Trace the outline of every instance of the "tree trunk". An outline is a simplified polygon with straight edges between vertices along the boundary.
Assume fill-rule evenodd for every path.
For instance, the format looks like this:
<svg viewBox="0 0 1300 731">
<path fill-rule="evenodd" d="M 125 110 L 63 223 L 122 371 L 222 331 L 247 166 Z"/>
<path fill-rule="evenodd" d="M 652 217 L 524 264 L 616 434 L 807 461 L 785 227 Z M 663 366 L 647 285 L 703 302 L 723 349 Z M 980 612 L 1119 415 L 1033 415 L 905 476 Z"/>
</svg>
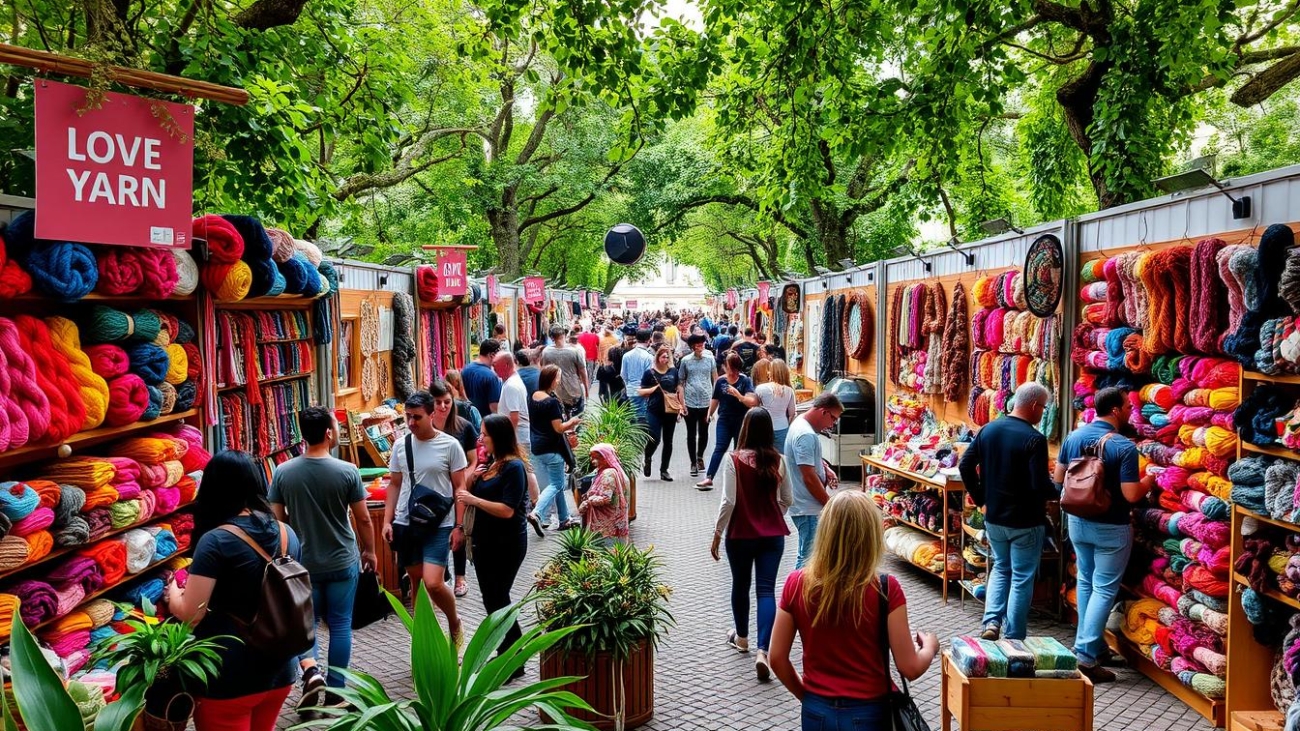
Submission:
<svg viewBox="0 0 1300 731">
<path fill-rule="evenodd" d="M 1108 189 L 1103 173 L 1095 163 L 1092 155 L 1093 143 L 1089 130 L 1095 118 L 1095 106 L 1103 77 L 1110 68 L 1110 62 L 1092 62 L 1082 75 L 1068 82 L 1057 91 L 1057 99 L 1063 110 L 1067 129 L 1087 160 L 1088 172 L 1100 209 L 1105 209 L 1127 202 L 1118 194 Z"/>
<path fill-rule="evenodd" d="M 518 210 L 512 208 L 491 208 L 485 214 L 490 227 L 490 233 L 497 250 L 502 280 L 512 280 L 522 275 L 522 252 Z"/>
</svg>

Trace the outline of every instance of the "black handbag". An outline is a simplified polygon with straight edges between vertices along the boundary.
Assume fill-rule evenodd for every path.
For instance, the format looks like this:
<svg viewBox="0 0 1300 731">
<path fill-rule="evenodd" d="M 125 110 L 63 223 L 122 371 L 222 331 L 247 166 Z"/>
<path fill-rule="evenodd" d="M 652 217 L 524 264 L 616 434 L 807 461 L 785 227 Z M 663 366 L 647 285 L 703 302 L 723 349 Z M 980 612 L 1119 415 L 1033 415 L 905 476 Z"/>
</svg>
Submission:
<svg viewBox="0 0 1300 731">
<path fill-rule="evenodd" d="M 359 630 L 372 624 L 377 621 L 385 619 L 394 613 L 392 606 L 383 592 L 377 573 L 373 571 L 363 571 L 359 576 L 354 601 L 352 620 L 352 630 Z"/>
<path fill-rule="evenodd" d="M 894 686 L 892 679 L 890 647 L 888 629 L 889 604 L 888 597 L 888 576 L 882 573 L 879 577 L 880 585 L 880 618 L 879 643 L 882 649 L 884 666 L 889 686 L 887 700 L 890 723 L 889 727 L 895 731 L 930 731 L 930 728 L 922 716 L 910 694 L 906 678 L 900 672 L 899 677 L 902 682 L 901 690 Z"/>
<path fill-rule="evenodd" d="M 409 476 L 412 485 L 408 501 L 408 520 L 410 528 L 422 537 L 426 537 L 440 527 L 454 505 L 452 499 L 430 488 L 416 482 L 414 473 L 412 439 L 413 435 L 408 434 L 404 442 Z"/>
</svg>

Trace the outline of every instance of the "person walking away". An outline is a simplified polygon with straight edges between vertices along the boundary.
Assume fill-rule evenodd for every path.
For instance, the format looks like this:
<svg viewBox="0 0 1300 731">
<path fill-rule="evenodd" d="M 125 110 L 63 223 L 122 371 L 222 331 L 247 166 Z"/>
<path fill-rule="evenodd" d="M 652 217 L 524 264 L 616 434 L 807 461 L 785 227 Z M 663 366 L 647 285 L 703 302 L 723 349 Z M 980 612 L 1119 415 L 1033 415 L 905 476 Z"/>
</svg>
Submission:
<svg viewBox="0 0 1300 731">
<path fill-rule="evenodd" d="M 1051 394 L 1042 384 L 1030 381 L 1021 385 L 1015 392 L 1012 412 L 981 428 L 961 459 L 959 467 L 967 493 L 984 514 L 985 530 L 992 556 L 989 572 L 981 638 L 988 640 L 1008 639 L 1023 640 L 1026 635 L 1028 617 L 1033 596 L 1035 575 L 1042 558 L 1042 549 L 1046 532 L 1046 502 L 1058 498 L 1049 474 L 1046 437 L 1034 428 L 1041 419 Z"/>
<path fill-rule="evenodd" d="M 566 432 L 576 426 L 582 419 L 579 415 L 563 421 L 563 406 L 554 393 L 560 375 L 559 368 L 554 365 L 545 365 L 541 371 L 538 390 L 531 395 L 529 401 L 529 422 L 532 454 L 535 464 L 543 470 L 548 480 L 528 522 L 548 523 L 550 508 L 555 505 L 558 515 L 558 529 L 565 530 L 579 525 L 578 521 L 571 519 L 566 494 L 566 457 L 568 445 L 564 443 Z"/>
<path fill-rule="evenodd" d="M 790 370 L 783 360 L 772 360 L 768 369 L 770 377 L 768 381 L 756 384 L 755 391 L 761 405 L 771 417 L 777 450 L 784 453 L 789 426 L 795 415 L 795 393 L 790 381 Z M 764 361 L 760 361 L 755 368 L 756 374 Z"/>
<path fill-rule="evenodd" d="M 501 388 L 501 383 L 493 371 L 491 365 L 494 357 L 502 348 L 497 340 L 485 340 L 480 344 L 478 358 L 462 370 L 461 375 L 466 396 L 483 417 L 497 411 Z"/>
<path fill-rule="evenodd" d="M 703 491 L 711 490 L 715 476 L 724 454 L 737 437 L 747 409 L 759 404 L 757 396 L 753 394 L 753 383 L 742 371 L 743 364 L 739 356 L 731 352 L 726 357 L 724 375 L 717 379 L 714 385 L 707 419 L 712 420 L 714 413 L 718 415 L 714 451 L 710 459 L 705 479 L 697 483 L 696 487 Z"/>
<path fill-rule="evenodd" d="M 770 369 L 771 361 L 761 358 L 755 362 L 750 371 L 751 380 L 754 384 L 755 388 L 770 381 L 771 377 Z"/>
<path fill-rule="evenodd" d="M 639 418 L 643 423 L 647 421 L 647 400 L 639 395 L 640 385 L 645 374 L 653 365 L 653 357 L 647 346 L 651 336 L 650 330 L 645 329 L 636 330 L 634 347 L 626 351 L 622 357 L 620 374 L 625 384 L 625 393 L 635 408 Z"/>
<path fill-rule="evenodd" d="M 360 570 L 374 571 L 377 563 L 374 532 L 366 503 L 367 496 L 357 466 L 331 456 L 340 429 L 332 410 L 312 405 L 298 414 L 299 426 L 307 445 L 305 453 L 276 467 L 270 484 L 269 501 L 275 518 L 290 525 L 303 543 L 301 562 L 310 574 L 315 624 L 324 620 L 329 629 L 328 676 L 323 676 L 318 667 L 320 637 L 298 660 L 302 673 L 302 695 L 297 705 L 298 711 L 334 703 L 337 699 L 323 697 L 325 688 L 342 688 L 345 680 L 339 671 L 348 669 L 351 657 L 353 608 L 358 582 L 358 543 L 360 543 Z M 361 536 L 353 533 L 353 520 Z"/>
<path fill-rule="evenodd" d="M 630 481 L 622 467 L 612 443 L 598 443 L 592 446 L 589 456 L 595 473 L 591 487 L 577 509 L 583 516 L 585 528 L 601 535 L 607 545 L 628 542 L 629 532 Z"/>
<path fill-rule="evenodd" d="M 755 668 L 759 682 L 767 682 L 771 676 L 768 653 L 772 628 L 776 613 L 775 584 L 788 530 L 784 516 L 792 500 L 790 474 L 779 451 L 775 448 L 771 417 L 766 410 L 757 407 L 747 411 L 735 449 L 722 463 L 719 474 L 722 496 L 710 553 L 716 562 L 724 539 L 732 580 L 731 603 L 734 625 L 728 636 L 729 644 L 742 652 L 748 652 L 749 590 L 753 580 L 757 607 L 757 653 Z"/>
<path fill-rule="evenodd" d="M 726 353 L 730 351 L 738 331 L 734 326 L 721 326 L 720 333 L 714 340 L 714 351 L 718 360 L 718 364 L 720 369 L 724 366 Z"/>
<path fill-rule="evenodd" d="M 613 348 L 606 355 L 605 360 L 597 370 L 596 377 L 598 384 L 598 396 L 604 403 L 615 399 L 625 401 L 626 399 L 624 387 L 618 367 L 614 362 L 614 354 L 622 354 L 618 348 Z"/>
<path fill-rule="evenodd" d="M 526 471 L 531 477 L 531 433 L 529 423 L 529 392 L 521 374 L 515 371 L 515 364 L 520 356 L 527 360 L 522 351 L 518 351 L 513 357 L 506 353 L 499 353 L 494 360 L 494 370 L 503 383 L 502 394 L 499 404 L 499 413 L 508 418 L 515 432 L 517 447 L 523 458 Z M 527 479 L 528 505 L 536 505 L 540 497 L 535 479 Z M 535 522 L 531 512 L 526 512 L 529 522 L 539 537 L 545 537 L 540 522 Z"/>
<path fill-rule="evenodd" d="M 565 409 L 566 417 L 582 413 L 589 386 L 583 357 L 578 351 L 566 344 L 564 327 L 553 326 L 549 332 L 552 343 L 542 351 L 541 366 L 556 365 L 560 372 L 560 380 L 556 392 Z"/>
<path fill-rule="evenodd" d="M 679 380 L 683 386 L 684 401 L 687 411 L 685 418 L 686 426 L 686 446 L 691 466 L 690 476 L 695 479 L 704 469 L 704 457 L 707 446 L 710 403 L 714 384 L 718 378 L 717 363 L 714 354 L 706 350 L 706 336 L 702 332 L 691 335 L 687 340 L 691 351 L 681 359 L 679 366 Z"/>
<path fill-rule="evenodd" d="M 877 572 L 884 549 L 882 515 L 869 495 L 858 490 L 836 494 L 826 506 L 814 552 L 806 568 L 793 570 L 785 582 L 772 636 L 771 667 L 786 688 L 802 703 L 802 730 L 807 731 L 826 729 L 883 729 L 891 727 L 889 696 L 892 686 L 887 651 L 902 677 L 916 681 L 930 666 L 939 650 L 937 635 L 929 632 L 911 632 L 905 596 L 896 578 Z M 802 674 L 794 668 L 789 654 L 797 633 L 802 646 Z M 880 647 L 881 628 L 889 647 Z"/>
<path fill-rule="evenodd" d="M 463 636 L 454 596 L 446 581 L 449 554 L 463 543 L 463 506 L 455 506 L 439 525 L 422 534 L 410 525 L 410 501 L 415 485 L 423 486 L 453 501 L 456 490 L 463 486 L 468 463 L 464 447 L 454 436 L 434 427 L 435 399 L 428 391 L 417 391 L 405 401 L 405 413 L 409 434 L 393 446 L 389 465 L 390 479 L 385 508 L 383 535 L 397 553 L 400 565 L 406 568 L 414 595 L 417 582 L 423 581 L 432 602 L 445 614 L 448 624 L 448 635 L 456 646 L 460 646 Z"/>
<path fill-rule="evenodd" d="M 751 374 L 755 363 L 757 363 L 761 354 L 761 349 L 754 339 L 754 331 L 752 327 L 746 327 L 743 332 L 743 335 L 740 341 L 731 347 L 741 358 L 744 365 L 744 373 Z"/>
<path fill-rule="evenodd" d="M 669 471 L 676 425 L 684 411 L 682 389 L 677 369 L 673 367 L 671 349 L 665 344 L 656 349 L 653 367 L 647 370 L 643 376 L 638 394 L 647 400 L 647 416 L 650 438 L 645 450 L 643 470 L 644 476 L 650 477 L 653 454 L 659 446 L 663 447 L 660 459 L 660 480 L 667 482 L 674 481 Z"/>
<path fill-rule="evenodd" d="M 514 359 L 517 372 L 526 389 L 526 394 L 530 394 L 537 389 L 537 385 L 540 374 L 540 367 L 534 364 L 534 361 L 526 349 L 521 348 L 514 351 Z M 524 449 L 528 448 L 528 444 L 522 444 Z"/>
<path fill-rule="evenodd" d="M 602 329 L 598 347 L 597 357 L 598 365 L 602 365 L 608 361 L 609 352 L 620 345 L 621 339 L 614 332 L 610 325 L 606 325 Z"/>
<path fill-rule="evenodd" d="M 474 512 L 471 538 L 472 554 L 485 612 L 489 614 L 512 604 L 510 593 L 527 551 L 525 516 L 527 509 L 527 460 L 516 439 L 516 428 L 504 414 L 490 415 L 484 422 L 483 441 L 489 461 L 486 471 L 472 475 L 466 488 L 457 493 L 457 501 Z M 523 635 L 516 621 L 507 631 L 497 650 L 497 654 L 509 649 Z M 522 667 L 511 676 L 512 680 L 522 676 L 524 672 Z"/>
<path fill-rule="evenodd" d="M 1106 622 L 1116 598 L 1132 547 L 1131 507 L 1150 490 L 1150 480 L 1140 479 L 1138 450 L 1131 440 L 1119 433 L 1123 425 L 1129 423 L 1132 405 L 1124 389 L 1111 387 L 1096 392 L 1094 403 L 1097 419 L 1069 434 L 1060 447 L 1054 479 L 1058 487 L 1064 482 L 1068 464 L 1086 453 L 1099 455 L 1104 466 L 1104 481 L 1111 503 L 1107 513 L 1089 519 L 1067 514 L 1068 532 L 1076 552 L 1077 570 L 1078 623 L 1074 647 L 1081 671 L 1095 683 L 1113 682 L 1117 676 L 1102 664 L 1110 659 L 1104 640 Z"/>
<path fill-rule="evenodd" d="M 582 331 L 578 336 L 578 341 L 584 352 L 587 380 L 588 385 L 594 380 L 596 369 L 599 363 L 599 356 L 600 336 L 596 334 L 593 327 Z"/>
<path fill-rule="evenodd" d="M 474 427 L 476 431 L 481 431 L 482 415 L 467 397 L 461 372 L 456 369 L 450 369 L 444 375 L 444 380 L 447 387 L 451 392 L 455 400 L 455 404 L 458 415 L 468 420 Z"/>
<path fill-rule="evenodd" d="M 432 421 L 434 428 L 448 434 L 457 440 L 465 454 L 467 465 L 465 475 L 473 474 L 477 465 L 479 432 L 468 420 L 460 416 L 450 387 L 443 381 L 435 381 L 430 384 L 428 389 L 434 400 L 434 409 Z M 459 598 L 467 595 L 468 587 L 466 577 L 467 568 L 465 548 L 463 544 L 459 549 L 453 550 L 454 595 Z"/>
<path fill-rule="evenodd" d="M 174 617 L 193 626 L 195 638 L 213 640 L 218 647 L 220 673 L 210 679 L 197 701 L 193 722 L 197 731 L 273 731 L 298 671 L 297 655 L 272 648 L 248 646 L 239 627 L 252 621 L 260 603 L 263 578 L 267 563 L 243 536 L 270 556 L 287 555 L 300 560 L 302 548 L 294 529 L 276 520 L 267 501 L 267 483 L 261 467 L 246 453 L 227 450 L 214 455 L 205 469 L 205 476 L 215 488 L 200 492 L 195 504 L 194 558 L 184 589 L 172 579 L 165 589 L 169 610 Z"/>
<path fill-rule="evenodd" d="M 843 412 L 843 405 L 833 393 L 823 392 L 814 399 L 811 408 L 792 423 L 787 434 L 785 450 L 786 464 L 791 467 L 793 478 L 793 504 L 789 513 L 798 533 L 798 544 L 795 567 L 802 568 L 811 554 L 821 512 L 838 482 L 836 475 L 828 469 L 824 460 L 818 434 L 832 428 Z"/>
</svg>

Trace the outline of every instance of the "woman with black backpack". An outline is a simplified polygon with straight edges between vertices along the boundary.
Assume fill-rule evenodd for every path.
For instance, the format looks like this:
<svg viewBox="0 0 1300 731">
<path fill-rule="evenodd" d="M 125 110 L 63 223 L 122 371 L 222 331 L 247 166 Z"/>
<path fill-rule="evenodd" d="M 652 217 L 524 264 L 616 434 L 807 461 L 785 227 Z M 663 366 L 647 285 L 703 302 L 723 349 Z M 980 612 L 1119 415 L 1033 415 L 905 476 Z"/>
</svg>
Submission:
<svg viewBox="0 0 1300 731">
<path fill-rule="evenodd" d="M 276 520 L 267 501 L 268 486 L 263 471 L 247 453 L 228 450 L 214 455 L 204 471 L 204 482 L 213 488 L 200 491 L 195 504 L 195 555 L 184 587 L 170 581 L 165 594 L 171 614 L 192 625 L 198 639 L 221 637 L 220 673 L 209 681 L 197 703 L 194 720 L 197 731 L 273 731 L 281 709 L 297 676 L 301 637 L 275 643 L 257 642 L 257 633 L 275 621 L 264 613 L 264 583 L 270 583 L 267 557 L 290 556 L 295 563 L 300 557 L 299 539 L 290 527 Z M 312 612 L 308 582 L 305 606 L 277 606 L 277 612 L 288 618 L 305 613 L 305 626 L 310 627 Z"/>
</svg>

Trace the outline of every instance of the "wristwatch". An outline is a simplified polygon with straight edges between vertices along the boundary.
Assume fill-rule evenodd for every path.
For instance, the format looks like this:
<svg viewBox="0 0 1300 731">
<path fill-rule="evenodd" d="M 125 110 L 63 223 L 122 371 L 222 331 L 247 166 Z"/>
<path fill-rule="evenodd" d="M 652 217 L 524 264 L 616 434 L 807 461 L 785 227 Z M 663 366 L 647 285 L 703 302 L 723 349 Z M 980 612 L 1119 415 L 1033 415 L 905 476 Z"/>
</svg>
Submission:
<svg viewBox="0 0 1300 731">
<path fill-rule="evenodd" d="M 464 528 L 463 524 L 456 524 L 455 526 L 454 524 L 454 529 L 459 529 L 463 530 Z"/>
</svg>

